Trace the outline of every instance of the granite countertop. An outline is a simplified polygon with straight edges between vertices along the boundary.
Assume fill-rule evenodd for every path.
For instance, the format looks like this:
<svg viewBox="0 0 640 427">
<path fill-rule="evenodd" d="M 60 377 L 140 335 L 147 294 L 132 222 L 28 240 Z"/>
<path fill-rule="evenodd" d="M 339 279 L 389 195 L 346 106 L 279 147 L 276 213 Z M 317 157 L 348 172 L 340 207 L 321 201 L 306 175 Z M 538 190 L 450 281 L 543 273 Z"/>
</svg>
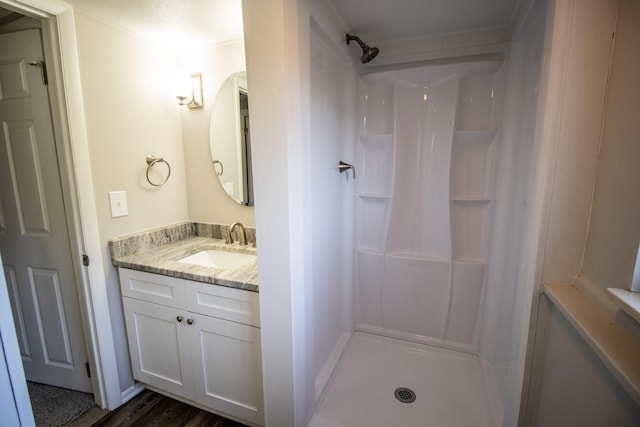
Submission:
<svg viewBox="0 0 640 427">
<path fill-rule="evenodd" d="M 257 260 L 245 266 L 235 269 L 229 269 L 215 268 L 177 262 L 180 259 L 203 250 L 213 249 L 257 255 L 256 248 L 241 245 L 237 243 L 227 245 L 224 240 L 206 237 L 186 237 L 186 238 L 136 252 L 132 254 L 121 256 L 113 256 L 112 262 L 115 266 L 125 268 L 218 285 L 251 291 L 258 292 L 258 279 Z"/>
</svg>

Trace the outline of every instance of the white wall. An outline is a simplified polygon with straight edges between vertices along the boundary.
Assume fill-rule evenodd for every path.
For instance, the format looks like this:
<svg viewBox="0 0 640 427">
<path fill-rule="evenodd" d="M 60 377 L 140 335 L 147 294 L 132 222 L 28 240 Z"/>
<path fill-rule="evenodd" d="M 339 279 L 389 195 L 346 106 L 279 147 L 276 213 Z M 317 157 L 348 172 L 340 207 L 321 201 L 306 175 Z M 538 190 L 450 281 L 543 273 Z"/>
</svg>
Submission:
<svg viewBox="0 0 640 427">
<path fill-rule="evenodd" d="M 105 270 L 114 341 L 117 357 L 121 392 L 133 385 L 122 314 L 117 273 L 112 265 L 108 249 L 108 240 L 113 237 L 182 221 L 189 219 L 187 207 L 185 169 L 179 108 L 168 87 L 171 67 L 165 49 L 119 29 L 82 14 L 76 13 L 78 48 L 86 122 L 96 207 L 98 214 L 103 263 Z M 164 157 L 172 166 L 171 177 L 163 187 L 155 188 L 148 184 L 145 177 L 146 165 L 145 158 L 149 153 Z M 125 217 L 110 218 L 108 191 L 126 190 L 129 214 Z"/>
<path fill-rule="evenodd" d="M 97 205 L 102 237 L 105 242 L 108 238 L 188 219 L 185 170 L 182 140 L 182 127 L 179 114 L 180 109 L 170 89 L 170 74 L 174 61 L 163 46 L 157 45 L 80 13 L 76 13 L 78 44 L 88 135 Z M 145 179 L 146 164 L 145 159 L 148 154 L 160 155 L 172 165 L 171 177 L 163 187 L 153 187 Z M 125 217 L 110 218 L 108 191 L 125 190 L 127 194 L 129 214 Z"/>
<path fill-rule="evenodd" d="M 311 29 L 310 112 L 311 116 L 310 151 L 312 162 L 310 166 L 310 183 L 312 196 L 310 212 L 311 228 L 312 280 L 309 284 L 313 297 L 313 375 L 315 379 L 315 399 L 319 398 L 354 327 L 353 314 L 353 292 L 354 280 L 352 272 L 353 260 L 353 195 L 355 184 L 352 174 L 340 173 L 337 166 L 341 158 L 350 163 L 354 161 L 355 98 L 357 86 L 353 65 L 339 46 L 334 45 L 322 28 L 312 20 Z"/>
<path fill-rule="evenodd" d="M 543 256 L 543 282 L 559 282 L 570 283 L 581 268 L 590 214 L 602 125 L 602 114 L 605 100 L 616 8 L 614 0 L 607 1 L 559 2 L 553 12 L 556 18 L 553 28 L 552 48 L 560 55 L 554 65 L 558 67 L 558 91 L 550 98 L 556 110 L 547 107 L 547 113 L 558 115 L 545 123 L 547 134 L 543 135 L 553 145 L 552 166 L 545 172 L 553 178 L 552 188 L 548 195 L 548 219 Z"/>
<path fill-rule="evenodd" d="M 640 37 L 640 2 L 629 0 L 620 0 L 611 69 L 604 120 L 601 146 L 599 155 L 594 196 L 583 267 L 581 273 L 600 286 L 628 288 L 630 284 L 640 237 L 640 199 L 638 191 L 640 180 L 640 168 L 637 163 L 640 158 L 640 146 L 637 129 L 640 118 L 640 84 L 636 81 L 640 71 L 640 50 L 638 44 Z"/>
<path fill-rule="evenodd" d="M 638 156 L 637 142 L 629 139 L 637 122 L 638 85 L 631 76 L 637 75 L 638 63 L 636 23 L 640 17 L 637 5 L 627 1 L 551 2 L 553 25 L 549 34 L 551 54 L 543 129 L 541 135 L 538 167 L 546 162 L 546 168 L 538 168 L 537 185 L 544 203 L 538 247 L 533 278 L 531 338 L 536 337 L 529 353 L 532 369 L 525 379 L 525 397 L 521 420 L 522 425 L 638 425 L 640 410 L 561 313 L 549 305 L 549 299 L 537 293 L 544 282 L 565 282 L 568 286 L 579 273 L 613 284 L 630 277 L 639 237 L 637 190 L 638 175 L 632 159 Z M 610 61 L 617 5 L 617 27 L 612 65 Z M 594 291 L 588 295 L 597 298 L 607 298 Z M 611 64 L 610 83 L 606 87 Z M 629 201 L 624 195 L 633 195 Z"/>
<path fill-rule="evenodd" d="M 538 92 L 545 53 L 543 48 L 547 6 L 547 1 L 537 1 L 524 17 L 509 43 L 506 59 L 506 84 L 501 149 L 496 180 L 496 194 L 494 219 L 496 232 L 493 237 L 496 244 L 491 246 L 490 260 L 481 326 L 480 357 L 488 362 L 493 369 L 504 411 L 504 426 L 515 425 L 517 421 L 525 350 L 522 346 L 522 330 L 527 328 L 528 316 L 527 303 L 521 298 L 528 293 L 517 282 L 523 248 L 523 239 L 527 230 L 527 208 L 531 195 L 528 191 L 530 166 L 534 149 L 534 133 L 539 99 Z"/>
<path fill-rule="evenodd" d="M 562 313 L 551 307 L 548 338 L 544 360 L 544 378 L 541 386 L 539 406 L 535 425 L 540 427 L 557 426 L 599 427 L 604 426 L 629 427 L 637 426 L 640 421 L 640 408 L 604 366 L 602 362 L 580 336 Z M 542 304 L 549 305 L 549 300 L 544 297 Z"/>
<path fill-rule="evenodd" d="M 261 330 L 266 425 L 282 427 L 305 425 L 311 414 L 314 393 L 312 372 L 313 348 L 308 340 L 312 335 L 312 302 L 307 285 L 310 281 L 310 252 L 309 191 L 309 137 L 309 20 L 308 1 L 276 0 L 267 2 L 243 0 L 243 11 L 249 87 L 251 91 L 249 101 L 252 114 L 252 144 L 255 199 L 256 228 L 260 254 L 259 258 Z"/>
</svg>

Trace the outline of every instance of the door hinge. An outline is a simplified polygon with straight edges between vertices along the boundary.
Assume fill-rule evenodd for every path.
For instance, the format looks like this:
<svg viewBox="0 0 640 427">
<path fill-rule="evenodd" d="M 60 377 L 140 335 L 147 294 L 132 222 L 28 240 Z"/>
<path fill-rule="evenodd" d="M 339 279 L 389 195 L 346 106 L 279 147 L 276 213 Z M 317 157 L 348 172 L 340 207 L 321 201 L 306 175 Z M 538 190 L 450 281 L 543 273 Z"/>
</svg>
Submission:
<svg viewBox="0 0 640 427">
<path fill-rule="evenodd" d="M 29 62 L 26 64 L 33 66 L 39 67 L 41 71 L 42 82 L 44 85 L 48 85 L 48 76 L 45 62 L 41 60 L 42 61 L 35 61 Z"/>
<path fill-rule="evenodd" d="M 83 254 L 82 257 L 82 264 L 85 266 L 89 266 L 90 262 L 89 256 L 85 254 Z"/>
<path fill-rule="evenodd" d="M 85 365 L 87 376 L 89 378 L 91 378 L 91 371 L 90 366 L 88 362 L 86 362 Z"/>
</svg>

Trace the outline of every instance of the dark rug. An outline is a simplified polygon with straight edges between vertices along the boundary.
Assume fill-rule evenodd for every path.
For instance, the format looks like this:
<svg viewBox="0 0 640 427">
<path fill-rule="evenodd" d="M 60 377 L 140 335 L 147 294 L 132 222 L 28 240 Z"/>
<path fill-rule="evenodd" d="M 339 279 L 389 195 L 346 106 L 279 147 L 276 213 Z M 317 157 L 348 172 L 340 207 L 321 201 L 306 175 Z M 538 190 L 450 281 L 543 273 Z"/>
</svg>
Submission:
<svg viewBox="0 0 640 427">
<path fill-rule="evenodd" d="M 29 381 L 27 384 L 36 426 L 39 427 L 58 427 L 67 425 L 77 419 L 91 408 L 96 405 L 92 394 L 85 393 L 52 386 L 35 383 Z"/>
</svg>

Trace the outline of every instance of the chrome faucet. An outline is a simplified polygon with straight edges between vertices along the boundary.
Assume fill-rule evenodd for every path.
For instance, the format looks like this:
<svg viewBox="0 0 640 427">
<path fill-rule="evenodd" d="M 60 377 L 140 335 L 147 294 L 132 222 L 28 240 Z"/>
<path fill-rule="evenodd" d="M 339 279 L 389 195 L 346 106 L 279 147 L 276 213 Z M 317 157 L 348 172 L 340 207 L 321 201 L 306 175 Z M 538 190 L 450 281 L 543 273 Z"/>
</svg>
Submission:
<svg viewBox="0 0 640 427">
<path fill-rule="evenodd" d="M 238 222 L 233 222 L 229 227 L 227 242 L 228 244 L 232 244 L 234 242 L 233 237 L 233 233 L 236 227 L 239 227 L 241 232 L 238 236 L 238 240 L 241 245 L 247 245 L 246 231 L 242 223 Z"/>
</svg>

